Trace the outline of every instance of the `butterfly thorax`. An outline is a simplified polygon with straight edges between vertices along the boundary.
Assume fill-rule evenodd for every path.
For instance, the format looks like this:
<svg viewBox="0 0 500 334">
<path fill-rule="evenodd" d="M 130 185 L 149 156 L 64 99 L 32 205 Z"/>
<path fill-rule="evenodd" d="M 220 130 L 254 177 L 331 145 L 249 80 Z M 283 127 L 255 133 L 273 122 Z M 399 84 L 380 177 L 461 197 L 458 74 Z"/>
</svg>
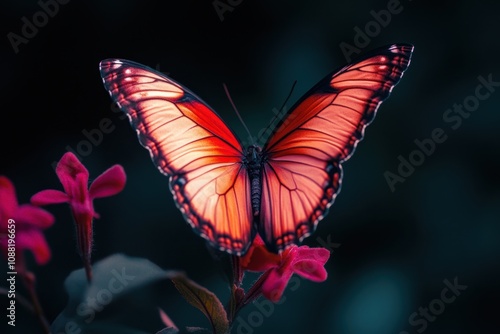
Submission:
<svg viewBox="0 0 500 334">
<path fill-rule="evenodd" d="M 248 147 L 244 160 L 244 163 L 247 169 L 251 184 L 251 198 L 253 215 L 258 216 L 260 212 L 261 188 L 261 175 L 263 159 L 260 146 L 252 145 Z"/>
</svg>

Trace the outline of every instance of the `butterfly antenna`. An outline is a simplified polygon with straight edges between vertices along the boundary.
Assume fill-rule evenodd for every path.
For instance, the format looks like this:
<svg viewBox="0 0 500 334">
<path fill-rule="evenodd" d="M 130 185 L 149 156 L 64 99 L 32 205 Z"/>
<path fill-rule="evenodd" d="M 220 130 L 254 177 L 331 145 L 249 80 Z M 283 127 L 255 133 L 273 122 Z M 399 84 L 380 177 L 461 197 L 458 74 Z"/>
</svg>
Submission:
<svg viewBox="0 0 500 334">
<path fill-rule="evenodd" d="M 279 116 L 285 116 L 281 114 L 284 109 L 286 104 L 290 98 L 297 83 L 297 80 L 295 80 L 294 83 L 293 83 L 290 91 L 284 102 L 278 111 L 278 113 L 276 113 L 268 125 L 265 131 L 260 134 L 257 140 L 257 142 L 260 142 L 261 136 L 267 133 L 269 129 Z"/>
<path fill-rule="evenodd" d="M 290 92 L 286 98 L 283 104 L 279 110 L 281 112 L 290 98 L 297 83 L 297 81 L 296 79 L 292 85 Z M 274 116 L 277 117 L 277 116 L 278 115 Z"/>
<path fill-rule="evenodd" d="M 241 122 L 248 134 L 254 145 L 255 145 L 255 143 L 254 139 L 251 134 L 249 130 L 241 116 L 236 107 L 230 95 L 227 87 L 225 83 L 223 83 L 223 86 L 226 94 L 234 110 Z"/>
</svg>

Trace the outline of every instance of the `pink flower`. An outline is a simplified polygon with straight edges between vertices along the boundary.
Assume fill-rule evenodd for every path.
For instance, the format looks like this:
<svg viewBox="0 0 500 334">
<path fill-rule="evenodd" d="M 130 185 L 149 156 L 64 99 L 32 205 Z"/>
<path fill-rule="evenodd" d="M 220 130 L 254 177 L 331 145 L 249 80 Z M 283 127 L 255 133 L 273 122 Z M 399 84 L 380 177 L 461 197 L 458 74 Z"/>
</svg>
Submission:
<svg viewBox="0 0 500 334">
<path fill-rule="evenodd" d="M 46 264 L 51 259 L 51 253 L 42 231 L 52 225 L 54 221 L 54 217 L 48 212 L 42 209 L 29 204 L 18 205 L 14 186 L 8 178 L 4 176 L 0 176 L 0 249 L 6 258 L 10 256 L 11 251 L 15 248 L 16 264 L 16 270 L 20 272 L 25 271 L 23 251 L 30 250 L 33 254 L 36 262 L 40 265 Z"/>
<path fill-rule="evenodd" d="M 261 289 L 262 294 L 268 299 L 274 302 L 278 302 L 281 298 L 284 291 L 290 279 L 294 273 L 305 278 L 315 282 L 320 282 L 325 281 L 327 277 L 327 273 L 324 267 L 329 258 L 330 253 L 327 249 L 321 248 L 311 248 L 307 246 L 300 246 L 293 245 L 280 254 L 275 254 L 268 251 L 259 235 L 257 236 L 247 254 L 240 259 L 240 264 L 243 270 L 255 271 L 259 272 L 266 271 L 262 276 Z"/>
<path fill-rule="evenodd" d="M 42 205 L 64 203 L 69 203 L 76 225 L 78 249 L 84 263 L 88 280 L 91 281 L 91 269 L 90 262 L 93 238 L 93 218 L 99 218 L 99 216 L 94 210 L 92 201 L 96 198 L 100 198 L 115 195 L 125 188 L 126 176 L 122 166 L 118 165 L 113 166 L 96 178 L 88 189 L 89 172 L 72 152 L 67 152 L 61 159 L 56 168 L 56 173 L 65 191 L 53 190 L 44 190 L 36 194 L 31 198 L 31 202 L 36 205 Z"/>
</svg>

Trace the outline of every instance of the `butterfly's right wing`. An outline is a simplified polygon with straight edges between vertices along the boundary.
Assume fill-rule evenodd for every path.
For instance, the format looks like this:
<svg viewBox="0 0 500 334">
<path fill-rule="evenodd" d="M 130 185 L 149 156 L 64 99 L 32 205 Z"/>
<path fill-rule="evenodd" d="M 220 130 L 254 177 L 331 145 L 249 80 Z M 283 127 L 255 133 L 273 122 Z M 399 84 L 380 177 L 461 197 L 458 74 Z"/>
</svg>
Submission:
<svg viewBox="0 0 500 334">
<path fill-rule="evenodd" d="M 262 193 L 260 219 L 258 229 L 268 248 L 277 251 L 282 251 L 291 245 L 299 243 L 314 231 L 318 222 L 326 215 L 341 187 L 342 168 L 341 164 L 351 156 L 356 146 L 363 137 L 366 127 L 372 122 L 379 107 L 402 77 L 410 62 L 413 46 L 406 44 L 396 44 L 378 49 L 326 77 L 300 99 L 273 132 L 263 149 L 266 160 L 262 174 Z"/>
<path fill-rule="evenodd" d="M 184 87 L 154 70 L 140 64 L 125 60 L 110 59 L 100 62 L 100 71 L 105 86 L 112 98 L 128 116 L 132 126 L 136 129 L 141 144 L 148 149 L 155 164 L 162 173 L 170 176 L 170 187 L 177 205 L 195 231 L 208 240 L 212 246 L 233 254 L 242 254 L 248 249 L 255 233 L 252 222 L 249 177 L 242 161 L 243 155 L 240 143 L 221 118 L 200 99 Z"/>
</svg>

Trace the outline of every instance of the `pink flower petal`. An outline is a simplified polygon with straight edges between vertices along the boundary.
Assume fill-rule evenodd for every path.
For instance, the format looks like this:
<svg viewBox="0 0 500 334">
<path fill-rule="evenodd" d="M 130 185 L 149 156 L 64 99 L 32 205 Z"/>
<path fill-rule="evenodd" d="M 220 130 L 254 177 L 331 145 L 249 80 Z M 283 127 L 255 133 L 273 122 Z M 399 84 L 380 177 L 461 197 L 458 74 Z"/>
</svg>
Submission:
<svg viewBox="0 0 500 334">
<path fill-rule="evenodd" d="M 12 217 L 18 205 L 16 196 L 15 189 L 12 183 L 8 178 L 4 176 L 0 176 L 0 219 L 2 219 L 2 224 L 8 219 Z"/>
<path fill-rule="evenodd" d="M 327 276 L 327 272 L 324 268 L 325 263 L 328 261 L 330 255 L 329 251 L 323 248 L 310 248 L 307 246 L 302 246 L 297 249 L 296 257 L 293 260 L 291 265 L 294 271 L 295 272 L 303 277 L 316 282 L 320 282 L 326 280 Z"/>
<path fill-rule="evenodd" d="M 302 247 L 298 247 L 297 252 L 296 260 L 313 260 L 324 265 L 328 260 L 330 256 L 330 252 L 327 249 L 323 248 L 310 248 L 307 246 L 300 246 Z"/>
<path fill-rule="evenodd" d="M 69 194 L 72 200 L 81 203 L 83 203 L 90 200 L 88 193 L 88 175 L 82 174 L 78 174 L 75 178 L 72 189 L 72 193 L 70 194 Z"/>
<path fill-rule="evenodd" d="M 258 234 L 257 233 L 253 241 L 252 246 L 253 247 L 265 246 L 265 245 L 264 241 L 263 241 L 261 236 Z"/>
<path fill-rule="evenodd" d="M 16 224 L 21 224 L 32 227 L 39 228 L 46 228 L 50 226 L 54 223 L 54 216 L 42 208 L 36 207 L 30 204 L 24 204 L 19 206 L 15 216 Z"/>
<path fill-rule="evenodd" d="M 73 190 L 75 181 L 79 175 L 84 179 L 85 185 L 88 181 L 89 174 L 88 171 L 73 153 L 68 152 L 63 155 L 56 168 L 56 172 L 63 187 L 65 191 L 69 196 L 73 196 Z"/>
<path fill-rule="evenodd" d="M 55 204 L 64 203 L 69 201 L 69 198 L 67 194 L 61 191 L 49 189 L 50 190 L 44 190 L 39 192 L 35 194 L 31 197 L 31 203 L 35 205 L 40 206 L 51 204 Z"/>
<path fill-rule="evenodd" d="M 171 328 L 175 330 L 179 330 L 178 329 L 174 323 L 167 314 L 168 313 L 164 312 L 161 308 L 158 308 L 161 320 L 166 327 L 167 328 Z"/>
<path fill-rule="evenodd" d="M 270 300 L 275 303 L 279 302 L 287 285 L 289 280 L 294 273 L 291 271 L 287 271 L 282 274 L 279 273 L 278 270 L 272 269 L 269 274 L 262 286 L 262 293 L 264 297 Z"/>
<path fill-rule="evenodd" d="M 122 166 L 118 165 L 115 165 L 110 168 L 97 177 L 91 185 L 89 190 L 89 194 L 91 198 L 99 198 L 111 196 L 116 194 L 123 190 L 126 180 L 126 175 L 124 170 Z"/>
<path fill-rule="evenodd" d="M 248 251 L 245 255 L 240 258 L 240 265 L 242 270 L 245 270 L 258 272 L 262 272 L 274 267 L 277 267 L 281 260 L 281 256 L 277 254 L 272 253 L 268 251 L 262 238 L 257 234 L 255 237 L 253 242 Z"/>
<path fill-rule="evenodd" d="M 16 233 L 16 247 L 18 250 L 29 249 L 33 254 L 38 265 L 42 265 L 46 264 L 51 258 L 51 254 L 50 249 L 41 231 L 34 229 L 30 229 L 28 230 L 24 230 L 23 233 Z"/>
<path fill-rule="evenodd" d="M 241 264 L 243 269 L 245 270 L 257 272 L 262 272 L 279 265 L 281 261 L 281 257 L 280 255 L 269 252 L 265 246 L 260 246 L 253 248 L 250 254 L 243 256 Z"/>
<path fill-rule="evenodd" d="M 16 231 L 15 236 L 15 243 L 18 269 L 20 272 L 23 265 L 23 259 L 22 252 L 27 249 L 32 251 L 38 264 L 44 264 L 51 258 L 50 250 L 40 229 L 50 226 L 54 221 L 54 217 L 48 212 L 42 209 L 29 204 L 19 206 L 17 200 L 13 184 L 5 177 L 0 177 L 0 219 L 2 219 L 0 226 L 0 246 L 6 255 L 8 250 L 7 231 L 8 233 L 7 225 L 8 219 L 14 219 Z"/>
<path fill-rule="evenodd" d="M 309 280 L 316 282 L 321 282 L 327 279 L 327 273 L 324 267 L 324 265 L 319 262 L 312 260 L 301 260 L 294 263 L 292 267 L 293 271 L 297 274 Z"/>
</svg>

